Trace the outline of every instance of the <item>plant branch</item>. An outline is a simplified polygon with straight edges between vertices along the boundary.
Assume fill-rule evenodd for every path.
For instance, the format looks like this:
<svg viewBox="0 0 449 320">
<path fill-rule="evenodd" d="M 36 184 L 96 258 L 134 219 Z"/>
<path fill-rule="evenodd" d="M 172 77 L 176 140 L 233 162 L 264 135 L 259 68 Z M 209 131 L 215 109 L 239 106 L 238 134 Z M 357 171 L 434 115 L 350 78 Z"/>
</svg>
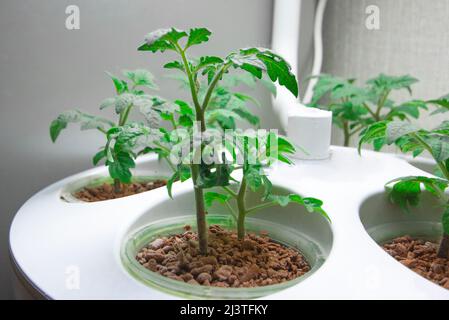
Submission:
<svg viewBox="0 0 449 320">
<path fill-rule="evenodd" d="M 230 212 L 233 217 L 233 218 L 237 220 L 237 215 L 235 211 L 231 206 L 228 201 L 226 201 L 224 202 Z"/>
<path fill-rule="evenodd" d="M 187 75 L 191 92 L 192 98 L 197 116 L 197 118 L 200 113 L 202 116 L 201 106 L 198 99 L 198 95 L 197 95 L 195 82 L 186 56 L 184 50 L 178 45 L 180 44 L 174 43 L 177 48 L 183 62 L 185 71 Z M 201 118 L 205 118 L 203 117 L 201 116 Z"/>
<path fill-rule="evenodd" d="M 278 205 L 277 204 L 277 203 L 273 201 L 269 202 L 263 203 L 259 205 L 257 205 L 255 206 L 246 210 L 246 214 L 254 213 L 256 211 L 267 208 Z"/>
<path fill-rule="evenodd" d="M 350 138 L 349 129 L 349 125 L 347 121 L 345 120 L 343 120 L 343 127 L 344 141 L 344 145 L 345 147 L 349 146 Z"/>
<path fill-rule="evenodd" d="M 133 106 L 133 104 L 131 104 L 123 111 L 125 112 L 120 114 L 119 126 L 121 126 L 125 125 L 127 120 L 129 116 L 129 114 Z"/>
<path fill-rule="evenodd" d="M 364 103 L 362 104 L 365 109 L 375 118 L 376 118 L 376 115 L 366 103 Z"/>
<path fill-rule="evenodd" d="M 163 157 L 163 158 L 166 162 L 167 164 L 173 172 L 176 172 L 177 171 L 173 164 L 171 162 L 167 157 Z"/>
<path fill-rule="evenodd" d="M 245 230 L 244 225 L 246 212 L 245 203 L 246 190 L 247 186 L 247 182 L 245 176 L 243 176 L 240 186 L 239 193 L 238 191 L 237 198 L 238 215 L 237 224 L 237 229 L 238 239 L 241 240 L 243 239 L 245 234 Z"/>
<path fill-rule="evenodd" d="M 412 136 L 427 150 L 436 162 L 438 166 L 444 175 L 447 181 L 448 180 L 449 182 L 449 172 L 445 165 L 442 161 L 437 161 L 434 156 L 433 153 L 432 148 L 416 133 L 412 133 Z"/>
<path fill-rule="evenodd" d="M 233 190 L 226 186 L 222 186 L 222 190 L 223 189 L 231 195 L 232 197 L 237 198 L 238 195 Z"/>
<path fill-rule="evenodd" d="M 208 105 L 214 89 L 218 82 L 221 78 L 229 66 L 230 65 L 227 64 L 223 65 L 219 72 L 215 75 L 210 85 L 209 86 L 202 104 L 202 110 L 204 113 Z"/>
<path fill-rule="evenodd" d="M 383 95 L 379 100 L 375 114 L 375 119 L 376 121 L 380 121 L 380 114 L 381 110 L 384 106 L 390 92 L 390 90 L 385 90 Z"/>
<path fill-rule="evenodd" d="M 104 134 L 107 135 L 107 131 L 100 127 L 97 127 L 97 131 L 98 130 Z"/>
</svg>

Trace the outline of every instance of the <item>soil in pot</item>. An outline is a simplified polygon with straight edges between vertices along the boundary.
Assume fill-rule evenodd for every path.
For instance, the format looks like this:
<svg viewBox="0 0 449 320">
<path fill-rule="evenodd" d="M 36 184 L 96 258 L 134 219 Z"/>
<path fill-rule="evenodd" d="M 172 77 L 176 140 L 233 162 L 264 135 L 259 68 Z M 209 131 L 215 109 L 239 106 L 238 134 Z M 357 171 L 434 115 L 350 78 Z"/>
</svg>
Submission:
<svg viewBox="0 0 449 320">
<path fill-rule="evenodd" d="M 109 183 L 104 183 L 100 185 L 96 186 L 89 187 L 85 187 L 78 191 L 73 193 L 73 196 L 80 200 L 87 202 L 94 202 L 113 199 L 120 198 L 155 189 L 166 185 L 166 180 L 154 180 L 147 182 L 133 182 L 129 184 L 122 184 L 120 192 L 114 192 L 114 188 L 113 184 Z"/>
<path fill-rule="evenodd" d="M 184 233 L 160 238 L 153 241 L 138 252 L 136 257 L 137 261 L 146 268 L 169 278 L 188 283 L 198 285 L 221 287 L 256 287 L 281 283 L 301 276 L 310 270 L 310 266 L 302 254 L 295 249 L 286 247 L 270 239 L 266 233 L 256 234 L 248 233 L 244 240 L 238 240 L 235 232 L 224 229 L 217 225 L 210 225 L 209 230 L 209 256 L 203 256 L 199 254 L 197 238 L 197 234 L 186 225 Z"/>
<path fill-rule="evenodd" d="M 437 257 L 437 253 L 438 243 L 428 241 L 421 239 L 413 238 L 409 236 L 404 236 L 393 239 L 382 246 L 384 250 L 405 266 L 431 281 L 449 290 L 449 260 L 440 258 Z"/>
</svg>

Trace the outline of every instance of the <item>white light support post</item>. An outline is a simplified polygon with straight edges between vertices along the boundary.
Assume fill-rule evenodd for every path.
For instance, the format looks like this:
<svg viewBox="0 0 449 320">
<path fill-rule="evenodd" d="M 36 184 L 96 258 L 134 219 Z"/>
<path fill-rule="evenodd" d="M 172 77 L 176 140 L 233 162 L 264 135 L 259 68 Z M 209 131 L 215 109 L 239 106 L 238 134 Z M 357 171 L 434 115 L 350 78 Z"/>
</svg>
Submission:
<svg viewBox="0 0 449 320">
<path fill-rule="evenodd" d="M 310 81 L 305 96 L 304 100 L 294 98 L 286 89 L 278 86 L 277 98 L 273 98 L 273 107 L 280 117 L 281 123 L 291 141 L 306 151 L 299 150 L 295 156 L 301 159 L 323 159 L 328 158 L 330 145 L 332 120 L 332 112 L 311 108 L 305 106 L 311 99 L 316 81 Z M 303 0 L 276 0 L 274 6 L 272 49 L 291 63 L 292 70 L 297 76 L 300 42 L 300 18 L 303 7 Z M 315 75 L 321 73 L 322 55 L 322 47 L 321 30 L 324 11 L 327 0 L 319 0 L 317 5 L 314 23 L 314 61 L 311 74 Z"/>
</svg>

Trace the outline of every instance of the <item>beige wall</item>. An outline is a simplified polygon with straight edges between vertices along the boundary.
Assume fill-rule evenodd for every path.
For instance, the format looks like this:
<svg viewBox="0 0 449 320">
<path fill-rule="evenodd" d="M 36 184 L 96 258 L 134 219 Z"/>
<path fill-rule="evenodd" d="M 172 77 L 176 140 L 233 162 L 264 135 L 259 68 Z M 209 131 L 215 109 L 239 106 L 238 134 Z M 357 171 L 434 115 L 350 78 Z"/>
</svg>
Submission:
<svg viewBox="0 0 449 320">
<path fill-rule="evenodd" d="M 323 71 L 345 77 L 354 77 L 364 81 L 376 75 L 380 72 L 397 75 L 410 73 L 421 81 L 414 88 L 413 96 L 417 98 L 426 99 L 438 97 L 449 92 L 449 0 L 329 0 L 326 8 L 323 32 L 324 38 L 324 62 Z M 377 5 L 380 10 L 380 30 L 368 30 L 365 26 L 365 8 L 369 5 Z M 432 126 L 439 122 L 443 117 L 426 117 L 419 121 L 425 126 Z M 342 143 L 340 132 L 335 132 L 333 143 Z M 396 97 L 403 99 L 407 97 L 405 92 Z"/>
</svg>

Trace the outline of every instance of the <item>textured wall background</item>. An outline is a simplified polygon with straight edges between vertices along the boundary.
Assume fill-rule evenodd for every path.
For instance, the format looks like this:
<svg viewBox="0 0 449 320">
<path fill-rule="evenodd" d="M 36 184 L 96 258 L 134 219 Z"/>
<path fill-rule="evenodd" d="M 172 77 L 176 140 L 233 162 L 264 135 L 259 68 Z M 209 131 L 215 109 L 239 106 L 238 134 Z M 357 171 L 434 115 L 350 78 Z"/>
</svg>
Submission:
<svg viewBox="0 0 449 320">
<path fill-rule="evenodd" d="M 413 96 L 421 99 L 437 98 L 449 92 L 449 22 L 447 18 L 449 14 L 449 1 L 445 0 L 340 0 L 329 0 L 325 14 L 325 23 L 323 27 L 324 45 L 324 60 L 323 71 L 345 77 L 354 77 L 363 81 L 375 76 L 381 72 L 394 75 L 409 74 L 421 80 L 414 87 Z M 380 10 L 380 30 L 368 30 L 365 26 L 365 8 L 369 5 L 377 5 Z M 423 125 L 431 127 L 438 123 L 442 117 L 424 117 L 421 121 Z M 339 131 L 334 130 L 333 143 L 342 144 L 342 138 Z M 406 98 L 408 94 L 404 92 L 393 97 L 400 99 Z"/>
<path fill-rule="evenodd" d="M 36 191 L 57 180 L 90 167 L 90 158 L 102 140 L 93 132 L 80 133 L 75 126 L 63 133 L 56 145 L 52 145 L 48 136 L 48 124 L 62 109 L 78 107 L 97 114 L 99 101 L 112 94 L 112 85 L 102 71 L 119 72 L 121 68 L 147 67 L 154 72 L 164 90 L 160 94 L 171 97 L 180 94 L 177 85 L 166 79 L 159 79 L 162 71 L 161 65 L 165 58 L 136 52 L 136 48 L 146 33 L 156 28 L 173 25 L 182 28 L 199 25 L 208 27 L 215 32 L 210 47 L 201 52 L 209 54 L 219 54 L 249 45 L 269 46 L 271 34 L 272 0 L 132 0 L 70 0 L 1 0 L 0 5 L 0 177 L 0 298 L 10 298 L 7 240 L 10 221 L 21 204 Z M 449 92 L 449 21 L 449 0 L 329 0 L 325 15 L 324 32 L 324 71 L 338 75 L 356 77 L 363 81 L 381 72 L 396 74 L 409 73 L 422 81 L 415 86 L 414 96 L 418 98 L 433 98 Z M 269 95 L 259 89 L 255 96 L 267 106 L 259 110 L 265 127 L 278 127 L 277 117 L 271 112 Z M 81 30 L 69 31 L 65 29 L 65 7 L 70 4 L 79 5 L 81 12 Z M 380 7 L 380 30 L 370 31 L 365 28 L 365 7 L 372 4 Z M 425 118 L 423 124 L 432 125 L 437 119 Z M 339 135 L 335 134 L 334 143 L 341 143 Z M 312 53 L 305 47 L 304 52 Z"/>
</svg>

